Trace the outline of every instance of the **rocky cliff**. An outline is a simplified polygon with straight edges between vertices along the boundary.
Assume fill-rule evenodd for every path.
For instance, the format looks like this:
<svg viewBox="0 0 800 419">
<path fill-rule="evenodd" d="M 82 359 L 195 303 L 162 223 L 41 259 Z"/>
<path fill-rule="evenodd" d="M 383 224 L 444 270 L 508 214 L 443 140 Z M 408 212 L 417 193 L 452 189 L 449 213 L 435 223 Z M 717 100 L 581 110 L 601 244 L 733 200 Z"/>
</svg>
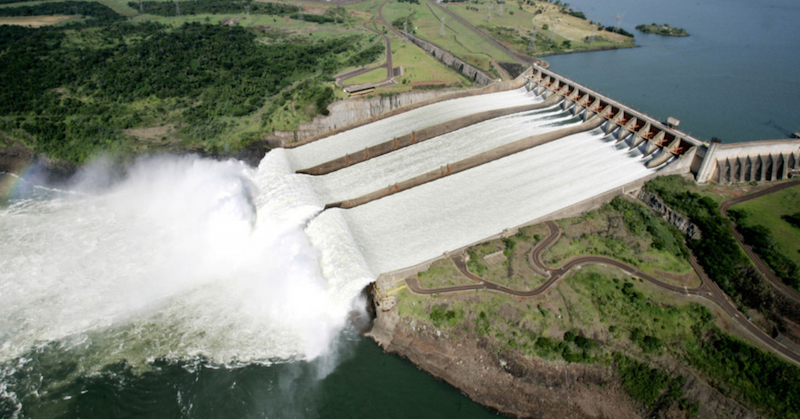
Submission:
<svg viewBox="0 0 800 419">
<path fill-rule="evenodd" d="M 700 229 L 694 224 L 689 221 L 689 219 L 681 214 L 674 211 L 660 200 L 656 195 L 641 189 L 638 195 L 638 198 L 654 211 L 662 215 L 662 218 L 683 232 L 688 237 L 695 239 L 699 239 L 701 235 Z"/>
</svg>

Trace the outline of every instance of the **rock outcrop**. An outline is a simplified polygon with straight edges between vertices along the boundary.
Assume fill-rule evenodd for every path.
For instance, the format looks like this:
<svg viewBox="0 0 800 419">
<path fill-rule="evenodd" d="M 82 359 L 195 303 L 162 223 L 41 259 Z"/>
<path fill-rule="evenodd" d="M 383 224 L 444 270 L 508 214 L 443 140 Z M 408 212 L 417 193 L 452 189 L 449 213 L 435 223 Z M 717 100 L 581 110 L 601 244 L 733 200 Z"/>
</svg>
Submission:
<svg viewBox="0 0 800 419">
<path fill-rule="evenodd" d="M 688 218 L 681 214 L 676 212 L 665 204 L 654 194 L 641 189 L 638 195 L 638 198 L 654 211 L 662 215 L 662 218 L 680 230 L 688 237 L 695 239 L 699 239 L 701 236 L 701 231 L 696 225 L 690 222 Z"/>
</svg>

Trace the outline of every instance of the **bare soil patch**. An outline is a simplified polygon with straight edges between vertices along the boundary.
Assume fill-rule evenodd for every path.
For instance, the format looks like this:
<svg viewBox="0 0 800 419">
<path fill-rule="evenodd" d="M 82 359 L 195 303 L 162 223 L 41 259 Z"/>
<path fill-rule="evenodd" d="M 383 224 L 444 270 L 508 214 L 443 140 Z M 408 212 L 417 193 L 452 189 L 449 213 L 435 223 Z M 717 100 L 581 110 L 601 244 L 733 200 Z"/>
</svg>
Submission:
<svg viewBox="0 0 800 419">
<path fill-rule="evenodd" d="M 14 17 L 4 17 L 0 18 L 0 25 L 11 25 L 31 27 L 35 28 L 52 25 L 75 18 L 74 16 L 58 15 L 54 15 L 52 16 L 36 16 Z"/>
</svg>

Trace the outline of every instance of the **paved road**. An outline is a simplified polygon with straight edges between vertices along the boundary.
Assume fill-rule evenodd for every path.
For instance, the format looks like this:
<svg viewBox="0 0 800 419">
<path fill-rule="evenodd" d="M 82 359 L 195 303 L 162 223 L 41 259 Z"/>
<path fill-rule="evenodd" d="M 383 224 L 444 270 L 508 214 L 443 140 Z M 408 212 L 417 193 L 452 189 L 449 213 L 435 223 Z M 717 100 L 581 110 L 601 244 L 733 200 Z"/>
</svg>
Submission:
<svg viewBox="0 0 800 419">
<path fill-rule="evenodd" d="M 769 281 L 773 286 L 791 298 L 800 303 L 800 294 L 794 289 L 787 285 L 776 275 L 771 270 L 768 266 L 753 250 L 749 245 L 745 244 L 743 236 L 737 230 L 734 223 L 730 223 L 734 236 L 756 267 Z M 767 188 L 758 192 L 725 201 L 719 207 L 720 211 L 724 217 L 727 217 L 727 211 L 734 205 L 754 199 L 796 186 L 800 185 L 800 180 L 783 183 Z"/>
<path fill-rule="evenodd" d="M 336 83 L 342 87 L 345 80 L 346 80 L 379 68 L 385 68 L 387 72 L 387 77 L 382 81 L 374 84 L 377 86 L 393 82 L 394 77 L 393 70 L 392 51 L 390 38 L 386 35 L 374 29 L 370 25 L 377 22 L 379 23 L 386 22 L 382 19 L 378 21 L 370 21 L 362 23 L 362 26 L 366 29 L 382 37 L 385 43 L 385 61 L 383 64 L 373 67 L 364 67 L 336 76 Z M 379 6 L 379 17 L 384 4 L 392 0 L 387 0 Z"/>
<path fill-rule="evenodd" d="M 481 290 L 491 290 L 519 297 L 530 297 L 539 295 L 550 289 L 571 269 L 581 265 L 597 263 L 616 267 L 621 269 L 629 275 L 643 279 L 663 289 L 685 295 L 705 298 L 713 302 L 723 310 L 753 338 L 761 346 L 769 349 L 800 366 L 800 354 L 769 336 L 740 313 L 723 292 L 705 273 L 693 255 L 690 258 L 690 263 L 701 279 L 701 286 L 694 288 L 678 287 L 664 282 L 627 264 L 611 258 L 600 256 L 580 256 L 569 259 L 561 268 L 551 269 L 542 262 L 541 257 L 545 250 L 560 238 L 560 229 L 554 221 L 545 222 L 549 230 L 549 235 L 531 251 L 531 257 L 536 266 L 551 275 L 544 283 L 532 291 L 517 291 L 479 277 L 468 271 L 463 255 L 453 256 L 452 259 L 461 273 L 476 282 L 475 284 L 429 289 L 422 287 L 417 277 L 406 278 L 406 283 L 412 292 L 425 295 Z"/>
</svg>

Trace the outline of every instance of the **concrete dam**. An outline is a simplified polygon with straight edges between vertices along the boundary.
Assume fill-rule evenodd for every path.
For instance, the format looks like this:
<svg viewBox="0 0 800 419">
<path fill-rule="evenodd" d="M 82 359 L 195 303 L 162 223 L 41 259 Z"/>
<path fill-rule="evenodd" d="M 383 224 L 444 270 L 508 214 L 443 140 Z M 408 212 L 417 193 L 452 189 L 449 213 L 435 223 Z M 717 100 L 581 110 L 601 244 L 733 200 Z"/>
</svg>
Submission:
<svg viewBox="0 0 800 419">
<path fill-rule="evenodd" d="M 444 255 L 501 235 L 512 234 L 522 226 L 580 214 L 603 204 L 618 194 L 635 191 L 646 181 L 659 175 L 707 171 L 714 147 L 677 129 L 678 122 L 670 118 L 669 125 L 546 69 L 535 66 L 515 80 L 428 101 L 335 132 L 293 148 L 273 150 L 281 156 L 297 182 L 310 190 L 308 200 L 322 210 L 307 224 L 310 236 L 324 236 L 314 232 L 334 229 L 348 241 L 346 256 L 335 251 L 322 258 L 334 264 L 338 258 L 358 256 L 360 267 L 374 278 L 397 279 L 426 268 L 430 263 Z"/>
</svg>

